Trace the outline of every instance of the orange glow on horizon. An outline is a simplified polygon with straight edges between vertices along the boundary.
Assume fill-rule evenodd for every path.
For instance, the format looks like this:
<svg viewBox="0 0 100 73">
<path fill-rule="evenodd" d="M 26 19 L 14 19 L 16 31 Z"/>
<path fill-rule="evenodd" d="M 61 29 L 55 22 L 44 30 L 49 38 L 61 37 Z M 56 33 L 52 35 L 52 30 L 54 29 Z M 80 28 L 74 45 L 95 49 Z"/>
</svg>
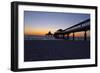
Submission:
<svg viewBox="0 0 100 73">
<path fill-rule="evenodd" d="M 50 30 L 47 28 L 42 29 L 40 28 L 33 28 L 30 26 L 28 26 L 24 28 L 24 35 L 32 35 L 43 36 L 49 32 Z M 74 33 L 75 37 L 84 37 L 84 32 L 76 32 Z M 87 31 L 87 35 L 89 38 L 90 34 L 90 31 Z M 52 29 L 51 33 L 54 33 L 56 31 Z M 71 34 L 68 36 L 72 37 L 73 35 L 73 33 L 69 33 Z M 65 36 L 67 36 L 66 34 Z"/>
<path fill-rule="evenodd" d="M 41 29 L 37 28 L 27 27 L 25 27 L 24 32 L 25 35 L 35 35 L 42 36 L 46 34 L 49 30 L 47 29 L 43 29 L 39 28 Z"/>
<path fill-rule="evenodd" d="M 74 35 L 76 37 L 84 37 L 84 33 L 86 33 L 82 31 L 83 32 L 75 32 Z M 90 37 L 90 31 L 87 31 L 86 34 L 87 32 L 87 37 Z M 72 37 L 73 35 L 73 33 L 70 33 L 69 36 Z M 65 36 L 67 36 L 66 34 Z"/>
</svg>

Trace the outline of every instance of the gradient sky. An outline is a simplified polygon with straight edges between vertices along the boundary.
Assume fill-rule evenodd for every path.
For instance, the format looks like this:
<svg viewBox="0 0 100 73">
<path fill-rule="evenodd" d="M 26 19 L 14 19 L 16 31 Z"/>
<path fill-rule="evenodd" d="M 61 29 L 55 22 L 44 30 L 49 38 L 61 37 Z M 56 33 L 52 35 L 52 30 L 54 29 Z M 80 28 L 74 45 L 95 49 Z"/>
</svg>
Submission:
<svg viewBox="0 0 100 73">
<path fill-rule="evenodd" d="M 44 12 L 30 11 L 24 11 L 24 27 L 25 27 L 24 31 L 25 35 L 43 35 L 50 31 L 53 33 L 57 30 L 60 29 L 65 29 L 76 24 L 89 18 L 90 18 L 90 14 L 86 14 L 72 13 L 67 13 L 53 12 Z"/>
</svg>

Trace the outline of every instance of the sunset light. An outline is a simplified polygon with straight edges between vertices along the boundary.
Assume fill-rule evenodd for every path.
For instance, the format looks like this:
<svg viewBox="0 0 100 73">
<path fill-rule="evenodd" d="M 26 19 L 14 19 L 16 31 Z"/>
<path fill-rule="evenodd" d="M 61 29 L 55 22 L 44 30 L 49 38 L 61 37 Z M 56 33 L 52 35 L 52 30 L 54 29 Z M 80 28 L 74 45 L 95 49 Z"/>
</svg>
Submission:
<svg viewBox="0 0 100 73">
<path fill-rule="evenodd" d="M 62 29 L 63 30 L 76 24 L 88 18 L 90 18 L 90 15 L 89 14 L 85 14 L 71 13 L 61 13 L 57 12 L 59 13 L 49 12 L 43 12 L 31 11 L 31 12 L 29 11 L 25 11 L 24 14 L 25 15 L 24 18 L 24 24 L 25 22 L 24 31 L 24 35 L 25 35 L 29 36 L 27 35 L 38 36 L 44 36 L 50 31 L 53 35 L 58 29 Z M 84 31 L 80 31 L 82 32 L 77 32 L 75 33 L 75 37 L 84 37 Z M 88 37 L 90 36 L 90 32 L 88 32 L 90 31 L 86 32 Z M 72 37 L 73 35 L 71 32 L 69 36 Z"/>
</svg>

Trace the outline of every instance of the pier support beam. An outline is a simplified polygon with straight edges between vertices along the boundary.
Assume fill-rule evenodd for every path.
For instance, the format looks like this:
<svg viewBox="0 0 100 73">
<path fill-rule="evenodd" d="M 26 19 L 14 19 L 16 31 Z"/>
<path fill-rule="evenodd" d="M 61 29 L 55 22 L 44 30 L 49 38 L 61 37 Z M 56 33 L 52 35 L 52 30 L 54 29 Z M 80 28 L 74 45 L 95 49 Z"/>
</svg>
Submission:
<svg viewBox="0 0 100 73">
<path fill-rule="evenodd" d="M 87 34 L 85 30 L 84 33 L 84 40 L 87 40 Z"/>
<path fill-rule="evenodd" d="M 69 41 L 69 34 L 67 34 L 67 38 Z"/>
<path fill-rule="evenodd" d="M 73 33 L 73 41 L 75 36 L 74 33 L 73 31 Z"/>
</svg>

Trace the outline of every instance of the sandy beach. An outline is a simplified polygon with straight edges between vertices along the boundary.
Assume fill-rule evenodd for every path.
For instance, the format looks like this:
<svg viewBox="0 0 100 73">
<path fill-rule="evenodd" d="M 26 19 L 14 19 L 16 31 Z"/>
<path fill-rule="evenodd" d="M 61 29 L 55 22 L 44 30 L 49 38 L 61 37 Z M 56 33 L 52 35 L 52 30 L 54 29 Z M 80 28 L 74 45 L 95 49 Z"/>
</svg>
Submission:
<svg viewBox="0 0 100 73">
<path fill-rule="evenodd" d="M 85 59 L 90 58 L 90 41 L 76 40 L 77 41 L 69 40 L 24 40 L 24 60 L 25 62 L 32 61 L 40 61 L 55 60 L 63 60 L 78 59 Z"/>
</svg>

